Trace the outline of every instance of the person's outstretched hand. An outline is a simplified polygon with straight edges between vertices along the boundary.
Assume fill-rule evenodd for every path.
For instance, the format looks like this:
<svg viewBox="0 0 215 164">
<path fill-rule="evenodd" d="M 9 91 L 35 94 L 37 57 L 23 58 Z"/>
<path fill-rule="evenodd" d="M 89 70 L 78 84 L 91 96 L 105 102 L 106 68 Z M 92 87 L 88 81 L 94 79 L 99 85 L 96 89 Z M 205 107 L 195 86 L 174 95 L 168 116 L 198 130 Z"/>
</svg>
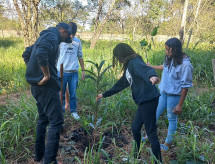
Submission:
<svg viewBox="0 0 215 164">
<path fill-rule="evenodd" d="M 149 62 L 145 64 L 148 66 L 152 66 L 151 65 Z"/>
<path fill-rule="evenodd" d="M 152 76 L 151 78 L 150 76 L 150 81 L 152 84 L 152 85 L 156 84 L 160 82 L 160 79 L 158 77 L 154 76 Z"/>
<path fill-rule="evenodd" d="M 96 98 L 96 101 L 99 101 L 102 97 L 103 99 L 103 95 L 102 94 L 98 94 Z"/>
</svg>

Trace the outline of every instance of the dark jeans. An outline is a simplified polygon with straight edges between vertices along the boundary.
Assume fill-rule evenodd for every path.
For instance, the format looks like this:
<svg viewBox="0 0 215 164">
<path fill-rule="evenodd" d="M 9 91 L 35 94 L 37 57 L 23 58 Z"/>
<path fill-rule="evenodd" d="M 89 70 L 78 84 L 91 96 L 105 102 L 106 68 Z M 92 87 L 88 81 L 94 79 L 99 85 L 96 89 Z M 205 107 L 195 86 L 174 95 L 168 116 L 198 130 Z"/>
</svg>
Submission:
<svg viewBox="0 0 215 164">
<path fill-rule="evenodd" d="M 62 108 L 60 100 L 59 92 L 50 88 L 48 88 L 44 86 L 32 86 L 31 89 L 32 94 L 36 100 L 37 101 L 37 105 L 39 116 L 37 123 L 36 133 L 35 152 L 35 161 L 39 161 L 43 159 L 43 164 L 57 163 L 56 158 L 58 150 L 59 144 L 60 134 L 63 123 L 63 117 Z M 46 129 L 49 124 L 47 139 L 46 146 L 45 143 Z"/>
<path fill-rule="evenodd" d="M 139 151 L 141 140 L 141 133 L 142 125 L 145 124 L 145 129 L 151 145 L 152 151 L 156 158 L 160 161 L 162 161 L 161 154 L 160 145 L 157 134 L 156 121 L 156 111 L 158 103 L 158 98 L 150 101 L 145 102 L 139 105 L 136 114 L 135 118 L 133 122 L 132 127 L 133 136 L 136 142 L 137 146 L 137 151 Z"/>
</svg>

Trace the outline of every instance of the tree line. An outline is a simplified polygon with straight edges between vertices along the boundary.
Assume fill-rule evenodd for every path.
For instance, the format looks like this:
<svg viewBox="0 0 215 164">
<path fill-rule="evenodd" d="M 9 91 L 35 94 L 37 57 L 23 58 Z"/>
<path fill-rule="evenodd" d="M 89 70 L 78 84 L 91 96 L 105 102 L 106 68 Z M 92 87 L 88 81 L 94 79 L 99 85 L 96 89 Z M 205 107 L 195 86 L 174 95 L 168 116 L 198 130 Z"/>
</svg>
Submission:
<svg viewBox="0 0 215 164">
<path fill-rule="evenodd" d="M 194 36 L 199 39 L 198 42 L 208 41 L 213 44 L 215 40 L 215 1 L 213 0 L 134 0 L 88 0 L 86 4 L 82 4 L 82 1 L 78 0 L 14 0 L 10 1 L 8 0 L 0 3 L 0 16 L 1 22 L 0 27 L 2 31 L 6 29 L 11 29 L 19 31 L 22 31 L 24 38 L 24 42 L 25 46 L 31 45 L 37 38 L 41 30 L 54 25 L 60 22 L 68 22 L 73 21 L 77 23 L 81 31 L 89 31 L 94 33 L 91 39 L 91 48 L 93 49 L 102 33 L 121 34 L 129 34 L 131 40 L 135 39 L 135 35 L 148 35 L 155 27 L 159 27 L 158 34 L 163 35 L 178 35 L 183 43 L 185 34 L 190 36 Z M 189 43 L 189 39 L 185 41 Z"/>
</svg>

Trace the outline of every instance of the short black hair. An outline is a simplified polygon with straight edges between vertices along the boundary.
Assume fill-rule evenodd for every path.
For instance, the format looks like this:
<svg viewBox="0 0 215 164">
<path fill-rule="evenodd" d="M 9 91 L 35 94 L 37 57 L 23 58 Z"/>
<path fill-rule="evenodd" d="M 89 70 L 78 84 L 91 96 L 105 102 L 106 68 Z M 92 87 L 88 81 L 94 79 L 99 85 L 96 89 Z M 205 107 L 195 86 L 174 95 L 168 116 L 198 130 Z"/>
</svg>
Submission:
<svg viewBox="0 0 215 164">
<path fill-rule="evenodd" d="M 72 34 L 74 37 L 77 31 L 77 24 L 73 22 L 69 22 L 68 25 L 72 27 Z"/>
</svg>

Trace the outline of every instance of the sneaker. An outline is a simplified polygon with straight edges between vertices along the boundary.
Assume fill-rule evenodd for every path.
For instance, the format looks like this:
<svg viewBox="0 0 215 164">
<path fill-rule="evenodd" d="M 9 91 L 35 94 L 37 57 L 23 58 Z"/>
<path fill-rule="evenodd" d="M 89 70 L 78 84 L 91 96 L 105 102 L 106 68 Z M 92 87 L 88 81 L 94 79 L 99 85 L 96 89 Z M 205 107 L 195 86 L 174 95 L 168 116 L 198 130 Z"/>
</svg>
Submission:
<svg viewBox="0 0 215 164">
<path fill-rule="evenodd" d="M 135 158 L 130 159 L 126 157 L 121 159 L 123 160 L 121 161 L 128 163 L 138 163 L 139 164 L 141 161 L 141 163 L 145 160 L 141 159 L 133 159 Z"/>
<path fill-rule="evenodd" d="M 169 147 L 168 146 L 164 144 L 160 144 L 161 151 L 163 152 L 167 152 L 169 149 Z"/>
<path fill-rule="evenodd" d="M 146 136 L 144 137 L 142 137 L 142 141 L 148 141 L 148 137 Z"/>
<path fill-rule="evenodd" d="M 78 112 L 72 112 L 71 116 L 77 120 L 81 119 L 80 118 L 77 113 Z"/>
</svg>

